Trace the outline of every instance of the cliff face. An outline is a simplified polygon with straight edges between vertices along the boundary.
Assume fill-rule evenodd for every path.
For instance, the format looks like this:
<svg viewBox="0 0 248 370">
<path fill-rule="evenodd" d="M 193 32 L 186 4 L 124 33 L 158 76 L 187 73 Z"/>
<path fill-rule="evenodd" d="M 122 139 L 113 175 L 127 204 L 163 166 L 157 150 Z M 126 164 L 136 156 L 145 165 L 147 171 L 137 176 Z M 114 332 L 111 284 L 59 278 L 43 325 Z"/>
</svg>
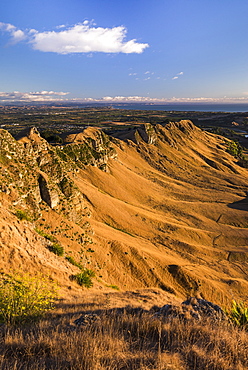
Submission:
<svg viewBox="0 0 248 370">
<path fill-rule="evenodd" d="M 116 152 L 111 144 L 109 137 L 101 131 L 90 127 L 86 129 L 83 133 L 73 135 L 69 135 L 65 140 L 66 145 L 64 146 L 57 147 L 57 153 L 64 161 L 72 160 L 74 164 L 79 167 L 83 168 L 88 165 L 94 166 L 99 168 L 104 171 L 108 171 L 108 159 L 116 159 L 117 155 Z"/>
<path fill-rule="evenodd" d="M 48 144 L 46 140 L 42 138 L 36 128 L 33 128 L 17 141 L 5 130 L 0 130 L 0 155 L 2 171 L 1 184 L 0 184 L 2 191 L 12 195 L 19 206 L 28 207 L 30 212 L 34 215 L 39 211 L 39 205 L 43 200 L 50 208 L 60 210 L 63 203 L 63 211 L 68 212 L 68 206 L 73 214 L 79 212 L 81 216 L 89 213 L 87 206 L 82 194 L 77 188 L 71 179 L 79 169 L 91 165 L 106 170 L 109 158 L 116 158 L 116 153 L 111 145 L 108 136 L 99 131 L 95 131 L 94 135 L 81 137 L 81 140 L 76 140 L 64 146 L 53 147 Z M 76 219 L 76 215 L 70 217 Z"/>
<path fill-rule="evenodd" d="M 246 198 L 248 174 L 247 170 L 237 165 L 237 160 L 227 152 L 225 140 L 221 137 L 204 132 L 188 121 L 170 122 L 166 126 L 146 124 L 132 130 L 123 131 L 111 138 L 100 130 L 90 127 L 81 133 L 67 136 L 64 145 L 51 146 L 39 134 L 36 129 L 32 129 L 16 141 L 7 131 L 0 130 L 0 209 L 3 215 L 0 225 L 0 268 L 7 270 L 19 266 L 30 266 L 30 270 L 40 269 L 59 281 L 62 286 L 76 289 L 76 283 L 71 282 L 70 276 L 74 268 L 64 257 L 55 256 L 47 248 L 52 240 L 64 247 L 65 256 L 71 256 L 84 267 L 94 270 L 97 276 L 96 286 L 117 285 L 123 289 L 155 286 L 184 297 L 191 294 L 200 281 L 205 297 L 211 299 L 230 297 L 230 287 L 240 298 L 248 287 L 247 279 L 248 269 L 247 259 L 242 257 L 242 261 L 236 256 L 245 256 L 248 252 L 248 217 L 246 209 Z M 18 219 L 18 214 L 25 218 L 23 222 Z"/>
</svg>

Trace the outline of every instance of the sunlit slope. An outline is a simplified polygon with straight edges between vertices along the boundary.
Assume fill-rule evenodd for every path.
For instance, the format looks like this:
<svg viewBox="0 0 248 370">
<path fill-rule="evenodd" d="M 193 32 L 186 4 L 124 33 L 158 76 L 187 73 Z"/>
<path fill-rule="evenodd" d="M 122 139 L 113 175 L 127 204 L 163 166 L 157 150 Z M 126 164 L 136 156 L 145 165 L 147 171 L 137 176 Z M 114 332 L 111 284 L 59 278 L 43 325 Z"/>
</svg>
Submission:
<svg viewBox="0 0 248 370">
<path fill-rule="evenodd" d="M 44 140 L 34 128 L 17 141 L 3 129 L 0 133 L 0 209 L 2 216 L 0 227 L 0 266 L 2 270 L 24 269 L 34 274 L 41 271 L 57 281 L 63 290 L 63 294 L 77 296 L 86 292 L 70 278 L 80 270 L 65 258 L 70 256 L 84 267 L 95 271 L 94 288 L 98 290 L 118 288 L 125 290 L 131 290 L 139 288 L 157 287 L 181 297 L 200 294 L 206 298 L 220 303 L 231 298 L 245 298 L 248 287 L 248 212 L 247 199 L 248 171 L 238 165 L 237 160 L 227 152 L 227 145 L 224 138 L 202 131 L 189 121 L 182 121 L 164 126 L 146 124 L 137 128 L 117 131 L 110 136 L 95 128 L 88 128 L 82 133 L 68 136 L 65 140 L 66 145 L 53 147 Z M 42 236 L 39 231 L 54 237 L 64 249 L 64 256 L 56 256 L 48 250 L 51 242 Z M 18 208 L 30 215 L 32 220 L 19 221 L 15 215 Z"/>
<path fill-rule="evenodd" d="M 229 288 L 228 284 L 239 290 L 245 289 L 248 270 L 248 216 L 247 211 L 236 209 L 235 204 L 246 197 L 247 183 L 247 171 L 236 164 L 234 158 L 226 152 L 223 139 L 200 130 L 187 121 L 173 123 L 164 127 L 159 126 L 155 128 L 157 138 L 155 144 L 148 144 L 141 139 L 138 145 L 132 141 L 116 141 L 117 160 L 112 160 L 109 164 L 109 173 L 104 173 L 94 166 L 80 172 L 75 180 L 80 189 L 86 194 L 91 203 L 92 215 L 91 223 L 95 231 L 96 244 L 100 251 L 104 247 L 106 254 L 106 270 L 103 275 L 109 275 L 122 287 L 149 285 L 155 282 L 166 289 L 170 287 L 183 293 L 193 290 L 197 287 L 193 280 L 202 280 L 202 293 L 213 295 L 216 288 L 227 292 Z M 173 268 L 168 265 L 181 265 L 181 272 L 175 273 L 179 268 Z"/>
</svg>

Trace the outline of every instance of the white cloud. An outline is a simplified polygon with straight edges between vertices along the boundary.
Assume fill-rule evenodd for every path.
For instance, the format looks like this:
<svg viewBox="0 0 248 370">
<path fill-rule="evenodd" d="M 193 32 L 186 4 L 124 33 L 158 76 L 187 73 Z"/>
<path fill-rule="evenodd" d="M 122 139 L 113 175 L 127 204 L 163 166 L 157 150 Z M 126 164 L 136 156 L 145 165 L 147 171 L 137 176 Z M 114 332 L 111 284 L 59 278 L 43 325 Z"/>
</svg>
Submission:
<svg viewBox="0 0 248 370">
<path fill-rule="evenodd" d="M 159 104 L 182 103 L 248 103 L 248 97 L 234 97 L 226 98 L 228 97 L 218 98 L 201 97 L 189 98 L 175 98 L 177 97 L 169 98 L 159 98 L 136 96 L 117 96 L 113 97 L 107 96 L 109 97 L 104 97 L 100 99 L 93 99 L 94 101 L 101 102 L 119 102 L 124 102 L 122 103 L 129 102 L 139 102 Z"/>
<path fill-rule="evenodd" d="M 124 53 L 128 54 L 133 53 L 142 53 L 149 45 L 146 43 L 139 43 L 134 39 L 127 41 L 125 41 L 127 30 L 124 26 L 109 28 L 96 27 L 92 22 L 85 20 L 83 23 L 75 25 L 69 28 L 65 28 L 65 25 L 58 26 L 57 31 L 52 31 L 40 32 L 34 29 L 22 31 L 18 29 L 13 25 L 0 22 L 0 29 L 6 32 L 9 32 L 12 38 L 12 42 L 18 42 L 26 38 L 33 48 L 33 49 L 45 52 L 54 52 L 60 54 L 83 53 L 99 52 L 108 53 Z"/>
<path fill-rule="evenodd" d="M 11 31 L 16 29 L 16 27 L 10 24 L 6 23 L 0 22 L 0 28 L 1 30 L 11 32 Z"/>
<path fill-rule="evenodd" d="M 62 24 L 63 25 L 56 26 L 56 29 L 61 29 L 66 27 L 66 25 Z"/>
<path fill-rule="evenodd" d="M 0 101 L 5 102 L 14 102 L 18 101 L 23 102 L 45 102 L 57 100 L 65 100 L 65 96 L 69 94 L 68 92 L 43 91 L 37 92 L 21 92 L 15 91 L 10 93 L 4 92 L 0 92 Z"/>
<path fill-rule="evenodd" d="M 54 102 L 58 101 L 68 103 L 68 102 L 87 103 L 131 103 L 147 103 L 160 104 L 183 103 L 248 103 L 248 97 L 230 97 L 214 98 L 206 97 L 184 98 L 186 97 L 180 98 L 173 97 L 171 98 L 158 98 L 146 96 L 107 96 L 100 98 L 76 98 L 70 99 L 66 97 L 69 93 L 67 92 L 61 92 L 49 91 L 43 90 L 45 91 L 33 92 L 20 92 L 16 91 L 8 93 L 4 92 L 0 92 L 0 102 L 4 103 L 5 102 L 45 102 Z"/>
<path fill-rule="evenodd" d="M 25 33 L 21 30 L 16 30 L 12 32 L 12 39 L 14 42 L 18 42 L 25 39 L 26 37 Z"/>
<path fill-rule="evenodd" d="M 175 80 L 179 78 L 178 76 L 181 76 L 185 73 L 183 72 L 178 72 L 180 73 L 176 73 L 178 74 L 171 79 L 174 80 Z"/>
<path fill-rule="evenodd" d="M 21 41 L 27 38 L 26 34 L 21 30 L 16 28 L 14 25 L 7 23 L 0 22 L 0 30 L 10 33 L 11 39 L 11 43 L 16 43 Z"/>
</svg>

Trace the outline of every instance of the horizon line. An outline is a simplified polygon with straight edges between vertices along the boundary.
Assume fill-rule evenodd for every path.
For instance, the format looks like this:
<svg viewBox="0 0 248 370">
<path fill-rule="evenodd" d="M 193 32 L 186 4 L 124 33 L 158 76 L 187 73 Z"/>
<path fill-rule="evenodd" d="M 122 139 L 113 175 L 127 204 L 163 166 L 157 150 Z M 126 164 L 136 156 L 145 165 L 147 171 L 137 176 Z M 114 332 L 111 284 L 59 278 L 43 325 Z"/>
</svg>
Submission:
<svg viewBox="0 0 248 370">
<path fill-rule="evenodd" d="M 135 103 L 142 104 L 140 103 L 151 104 L 193 104 L 201 103 L 208 104 L 233 104 L 248 103 L 248 96 L 238 97 L 226 97 L 226 96 L 219 98 L 204 97 L 184 98 L 178 98 L 174 97 L 170 98 L 158 98 L 139 96 L 106 96 L 99 98 L 94 98 L 90 97 L 84 98 L 65 98 L 64 96 L 70 94 L 66 92 L 42 91 L 38 92 L 20 92 L 17 91 L 9 93 L 5 92 L 0 92 L 0 104 L 13 103 L 63 103 L 68 104 L 75 103 L 82 104 L 95 103 L 116 104 Z"/>
</svg>

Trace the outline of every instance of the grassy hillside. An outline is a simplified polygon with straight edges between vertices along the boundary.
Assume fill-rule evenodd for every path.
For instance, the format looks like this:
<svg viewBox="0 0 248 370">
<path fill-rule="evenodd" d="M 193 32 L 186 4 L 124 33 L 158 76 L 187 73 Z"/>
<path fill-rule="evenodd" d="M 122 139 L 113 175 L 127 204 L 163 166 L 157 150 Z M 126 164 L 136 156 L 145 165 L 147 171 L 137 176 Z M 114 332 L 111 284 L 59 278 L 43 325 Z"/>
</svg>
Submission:
<svg viewBox="0 0 248 370">
<path fill-rule="evenodd" d="M 66 297 L 84 294 L 85 289 L 78 285 L 71 277 L 84 269 L 89 269 L 95 273 L 93 290 L 118 288 L 122 290 L 128 290 L 155 287 L 182 298 L 199 293 L 207 299 L 223 304 L 233 298 L 246 298 L 248 265 L 247 169 L 240 167 L 237 159 L 228 152 L 228 139 L 201 130 L 187 120 L 163 125 L 148 124 L 115 132 L 114 137 L 110 137 L 96 128 L 87 128 L 83 133 L 69 136 L 63 141 L 67 144 L 52 146 L 34 130 L 22 134 L 17 142 L 7 131 L 1 130 L 0 168 L 0 195 L 2 219 L 0 227 L 1 269 L 5 271 L 28 268 L 30 272 L 41 271 L 59 283 L 61 294 Z M 54 243 L 61 247 L 61 255 L 52 252 Z"/>
</svg>

